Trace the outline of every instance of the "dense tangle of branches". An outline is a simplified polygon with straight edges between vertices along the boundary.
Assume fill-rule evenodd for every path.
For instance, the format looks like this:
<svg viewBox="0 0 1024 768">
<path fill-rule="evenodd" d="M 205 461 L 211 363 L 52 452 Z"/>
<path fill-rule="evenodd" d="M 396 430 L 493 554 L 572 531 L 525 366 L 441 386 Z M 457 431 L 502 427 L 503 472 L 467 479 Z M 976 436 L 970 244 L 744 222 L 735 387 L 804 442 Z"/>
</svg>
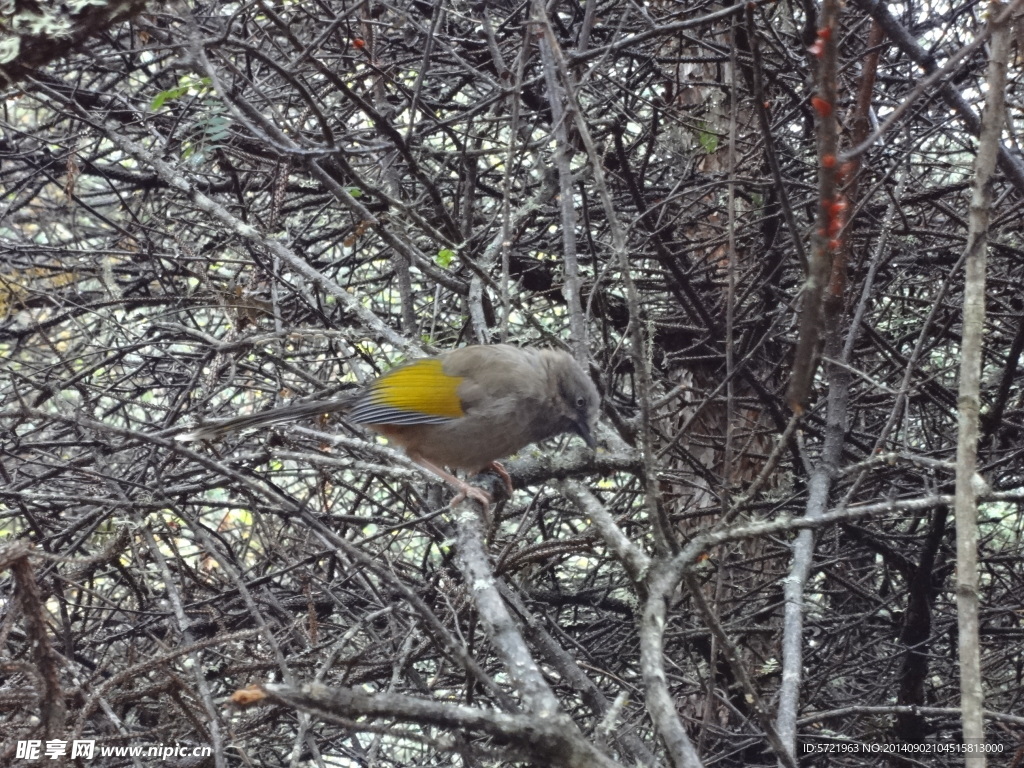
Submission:
<svg viewBox="0 0 1024 768">
<path fill-rule="evenodd" d="M 911 108 L 848 169 L 840 275 L 823 316 L 820 366 L 799 424 L 786 398 L 819 198 L 815 106 L 817 10 L 813 3 L 692 4 L 261 1 L 158 4 L 6 88 L 0 165 L 0 531 L 35 548 L 0 550 L 5 606 L 0 622 L 2 763 L 11 761 L 18 739 L 95 739 L 101 744 L 212 744 L 217 765 L 696 765 L 775 765 L 796 744 L 957 743 L 959 723 L 951 511 L 965 236 L 977 126 L 951 104 L 956 98 L 980 115 L 987 50 L 981 45 L 923 94 L 913 94 L 920 77 L 985 32 L 986 5 L 847 6 L 836 29 L 838 143 L 848 149 L 909 97 Z M 412 354 L 495 341 L 566 346 L 587 357 L 604 398 L 604 450 L 592 455 L 577 440 L 535 448 L 507 463 L 518 489 L 484 531 L 470 510 L 441 513 L 448 493 L 386 446 L 335 418 L 237 436 L 211 446 L 176 444 L 173 434 L 200 421 L 343 392 Z M 981 638 L 990 741 L 1010 753 L 1022 743 L 1024 583 L 1020 503 L 1024 278 L 1016 122 L 1011 123 L 992 202 L 981 442 Z M 815 511 L 816 549 L 794 627 L 784 609 L 797 522 Z M 780 687 L 786 633 L 797 639 L 802 680 L 793 694 Z M 272 682 L 274 702 L 238 710 L 226 701 L 238 688 Z M 1011 122 L 1019 119 L 1022 94 L 1016 47 L 1007 94 Z M 803 758 L 810 765 L 865 765 L 863 752 Z M 339 690 L 331 709 L 302 697 Z M 680 569 L 655 592 L 671 561 Z M 926 764 L 960 764 L 953 753 Z"/>
</svg>

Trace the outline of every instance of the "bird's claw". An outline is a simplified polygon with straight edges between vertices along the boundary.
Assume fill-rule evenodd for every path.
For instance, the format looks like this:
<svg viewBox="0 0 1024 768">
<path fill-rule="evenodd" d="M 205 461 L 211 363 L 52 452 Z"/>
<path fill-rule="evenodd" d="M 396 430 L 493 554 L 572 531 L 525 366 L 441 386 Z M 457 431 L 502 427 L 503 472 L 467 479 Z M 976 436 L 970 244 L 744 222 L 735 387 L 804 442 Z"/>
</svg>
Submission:
<svg viewBox="0 0 1024 768">
<path fill-rule="evenodd" d="M 459 486 L 459 492 L 451 502 L 453 506 L 469 498 L 480 503 L 485 509 L 489 507 L 493 501 L 490 495 L 480 488 L 464 483 Z"/>
<path fill-rule="evenodd" d="M 500 477 L 504 484 L 509 499 L 511 499 L 513 495 L 513 487 L 512 480 L 508 472 L 500 462 L 495 461 L 490 464 L 490 468 Z"/>
</svg>

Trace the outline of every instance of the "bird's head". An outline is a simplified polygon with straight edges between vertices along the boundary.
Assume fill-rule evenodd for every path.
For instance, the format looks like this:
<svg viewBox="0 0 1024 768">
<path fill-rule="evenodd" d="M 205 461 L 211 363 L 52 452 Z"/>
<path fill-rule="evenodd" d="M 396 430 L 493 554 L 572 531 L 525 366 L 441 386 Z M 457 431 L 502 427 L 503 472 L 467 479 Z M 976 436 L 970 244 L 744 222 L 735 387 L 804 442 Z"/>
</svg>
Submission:
<svg viewBox="0 0 1024 768">
<path fill-rule="evenodd" d="M 582 437 L 589 447 L 596 448 L 594 433 L 600 410 L 600 396 L 591 378 L 577 362 L 567 353 L 559 351 L 549 351 L 549 372 L 551 380 L 555 420 L 550 426 L 551 435 L 567 432 L 576 433 Z"/>
</svg>

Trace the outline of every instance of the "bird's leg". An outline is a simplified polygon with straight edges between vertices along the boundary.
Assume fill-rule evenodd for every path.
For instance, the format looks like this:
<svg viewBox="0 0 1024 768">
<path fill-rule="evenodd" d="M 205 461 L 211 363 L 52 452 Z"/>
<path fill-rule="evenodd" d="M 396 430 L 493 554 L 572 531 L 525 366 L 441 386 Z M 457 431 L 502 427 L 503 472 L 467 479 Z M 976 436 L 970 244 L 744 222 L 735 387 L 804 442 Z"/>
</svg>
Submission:
<svg viewBox="0 0 1024 768">
<path fill-rule="evenodd" d="M 459 491 L 452 501 L 453 506 L 468 497 L 481 503 L 485 510 L 493 503 L 490 495 L 480 488 L 471 485 L 444 470 L 416 453 L 407 452 L 408 457 L 416 464 L 441 478 Z"/>
<path fill-rule="evenodd" d="M 513 492 L 513 488 L 512 481 L 510 476 L 501 463 L 497 461 L 493 461 L 489 466 L 502 480 L 508 493 L 508 497 L 511 499 Z"/>
</svg>

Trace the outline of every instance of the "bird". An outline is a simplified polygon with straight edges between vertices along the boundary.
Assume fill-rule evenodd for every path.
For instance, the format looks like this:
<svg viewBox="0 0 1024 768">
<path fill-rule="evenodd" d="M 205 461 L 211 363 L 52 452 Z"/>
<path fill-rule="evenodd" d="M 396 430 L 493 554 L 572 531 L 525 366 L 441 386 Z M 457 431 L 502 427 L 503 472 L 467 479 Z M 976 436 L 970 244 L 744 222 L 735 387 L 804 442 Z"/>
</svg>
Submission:
<svg viewBox="0 0 1024 768">
<path fill-rule="evenodd" d="M 511 478 L 498 460 L 516 453 L 525 446 L 565 433 L 578 434 L 592 450 L 596 445 L 594 433 L 600 410 L 599 391 L 578 362 L 567 351 L 496 344 L 467 346 L 407 362 L 380 375 L 351 396 L 287 405 L 255 414 L 206 423 L 175 438 L 183 442 L 215 439 L 239 430 L 345 411 L 350 421 L 368 427 L 402 448 L 411 461 L 446 481 L 458 491 L 453 504 L 469 497 L 488 507 L 493 501 L 487 492 L 456 477 L 445 466 L 475 475 L 489 468 L 498 473 L 512 496 Z"/>
</svg>

